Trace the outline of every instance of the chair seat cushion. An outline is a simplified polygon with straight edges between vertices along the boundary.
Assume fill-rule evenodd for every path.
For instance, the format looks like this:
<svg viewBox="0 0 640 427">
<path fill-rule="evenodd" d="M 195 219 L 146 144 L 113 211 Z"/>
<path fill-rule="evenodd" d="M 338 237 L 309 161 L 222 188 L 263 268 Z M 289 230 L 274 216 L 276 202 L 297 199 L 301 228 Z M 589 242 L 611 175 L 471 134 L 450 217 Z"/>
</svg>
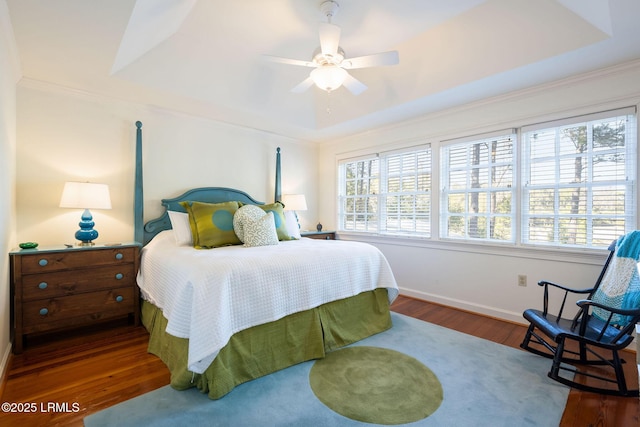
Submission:
<svg viewBox="0 0 640 427">
<path fill-rule="evenodd" d="M 562 318 L 558 318 L 555 316 L 547 313 L 545 317 L 542 311 L 534 309 L 529 309 L 524 311 L 523 316 L 527 320 L 534 325 L 550 338 L 557 342 L 558 341 L 557 337 L 562 334 L 573 333 L 571 330 L 571 325 L 572 321 Z"/>
<path fill-rule="evenodd" d="M 590 341 L 600 346 L 620 349 L 626 347 L 631 341 L 633 337 L 626 335 L 614 342 L 616 336 L 620 331 L 616 328 L 612 326 L 607 327 L 602 337 L 599 336 L 606 323 L 598 318 L 591 317 L 587 326 L 584 337 L 580 337 L 579 333 L 580 329 L 580 321 L 573 330 L 572 327 L 572 320 L 557 317 L 553 315 L 549 314 L 544 315 L 542 311 L 533 309 L 527 309 L 522 316 L 556 342 L 568 337 L 584 341 Z"/>
</svg>

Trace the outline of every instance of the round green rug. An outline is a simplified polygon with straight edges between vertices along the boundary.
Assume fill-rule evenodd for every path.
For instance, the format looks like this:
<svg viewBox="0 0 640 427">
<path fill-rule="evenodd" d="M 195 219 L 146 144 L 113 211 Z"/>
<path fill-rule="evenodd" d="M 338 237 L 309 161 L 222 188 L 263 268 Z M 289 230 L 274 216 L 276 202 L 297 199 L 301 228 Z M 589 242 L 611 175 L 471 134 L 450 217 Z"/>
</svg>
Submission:
<svg viewBox="0 0 640 427">
<path fill-rule="evenodd" d="M 424 419 L 437 410 L 443 400 L 443 391 L 440 382 L 431 370 L 414 358 L 393 350 L 383 348 L 363 346 L 354 346 L 331 352 L 326 357 L 315 362 L 311 369 L 309 377 L 312 390 L 318 399 L 332 410 L 348 418 L 364 422 L 389 425 L 409 423 Z"/>
</svg>

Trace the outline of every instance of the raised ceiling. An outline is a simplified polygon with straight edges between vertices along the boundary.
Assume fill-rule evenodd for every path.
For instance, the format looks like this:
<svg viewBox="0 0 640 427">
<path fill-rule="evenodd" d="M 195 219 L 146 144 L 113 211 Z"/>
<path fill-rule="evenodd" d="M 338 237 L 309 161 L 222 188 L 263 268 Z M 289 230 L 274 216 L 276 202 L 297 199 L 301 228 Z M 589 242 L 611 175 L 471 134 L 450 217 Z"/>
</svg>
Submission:
<svg viewBox="0 0 640 427">
<path fill-rule="evenodd" d="M 400 65 L 350 71 L 369 88 L 356 97 L 342 87 L 329 94 L 315 87 L 304 93 L 293 93 L 289 90 L 307 77 L 310 69 L 265 61 L 264 54 L 308 60 L 318 46 L 318 23 L 327 21 L 320 11 L 321 0 L 118 0 L 98 1 L 76 0 L 7 0 L 25 82 L 44 82 L 87 92 L 183 112 L 300 139 L 322 141 L 364 131 L 383 125 L 577 74 L 640 58 L 640 0 L 337 0 L 341 8 L 332 22 L 342 28 L 341 46 L 350 58 L 394 49 L 399 52 Z"/>
</svg>

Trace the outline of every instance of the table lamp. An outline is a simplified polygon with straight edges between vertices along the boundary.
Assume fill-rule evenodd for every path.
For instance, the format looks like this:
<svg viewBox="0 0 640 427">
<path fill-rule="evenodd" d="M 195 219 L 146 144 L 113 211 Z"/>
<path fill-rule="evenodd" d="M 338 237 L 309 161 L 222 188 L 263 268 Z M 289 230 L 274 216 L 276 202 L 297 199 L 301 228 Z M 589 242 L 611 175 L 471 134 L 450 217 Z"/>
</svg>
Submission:
<svg viewBox="0 0 640 427">
<path fill-rule="evenodd" d="M 284 210 L 294 211 L 295 218 L 298 223 L 298 217 L 296 211 L 302 211 L 307 210 L 306 197 L 302 194 L 286 194 L 282 196 L 282 202 L 284 206 Z"/>
<path fill-rule="evenodd" d="M 98 231 L 93 228 L 95 224 L 91 213 L 88 209 L 111 209 L 111 203 L 108 185 L 85 182 L 66 182 L 63 191 L 60 203 L 60 207 L 65 208 L 79 208 L 84 210 L 79 223 L 80 228 L 75 234 L 75 238 L 80 241 L 79 246 L 91 246 L 95 244 L 92 241 L 98 237 Z"/>
</svg>

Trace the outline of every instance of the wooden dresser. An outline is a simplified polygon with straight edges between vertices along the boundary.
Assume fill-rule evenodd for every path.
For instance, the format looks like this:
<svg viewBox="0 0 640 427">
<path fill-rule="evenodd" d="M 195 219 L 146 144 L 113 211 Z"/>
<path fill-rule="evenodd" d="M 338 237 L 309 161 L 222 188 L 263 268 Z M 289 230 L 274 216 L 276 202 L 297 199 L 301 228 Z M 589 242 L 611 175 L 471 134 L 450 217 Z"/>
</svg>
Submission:
<svg viewBox="0 0 640 427">
<path fill-rule="evenodd" d="M 14 353 L 22 353 L 25 335 L 88 325 L 102 320 L 129 315 L 135 324 L 139 325 L 139 290 L 135 280 L 139 265 L 139 245 L 134 243 L 108 246 L 99 245 L 88 247 L 54 247 L 18 250 L 10 252 L 11 290 L 11 312 Z"/>
</svg>

